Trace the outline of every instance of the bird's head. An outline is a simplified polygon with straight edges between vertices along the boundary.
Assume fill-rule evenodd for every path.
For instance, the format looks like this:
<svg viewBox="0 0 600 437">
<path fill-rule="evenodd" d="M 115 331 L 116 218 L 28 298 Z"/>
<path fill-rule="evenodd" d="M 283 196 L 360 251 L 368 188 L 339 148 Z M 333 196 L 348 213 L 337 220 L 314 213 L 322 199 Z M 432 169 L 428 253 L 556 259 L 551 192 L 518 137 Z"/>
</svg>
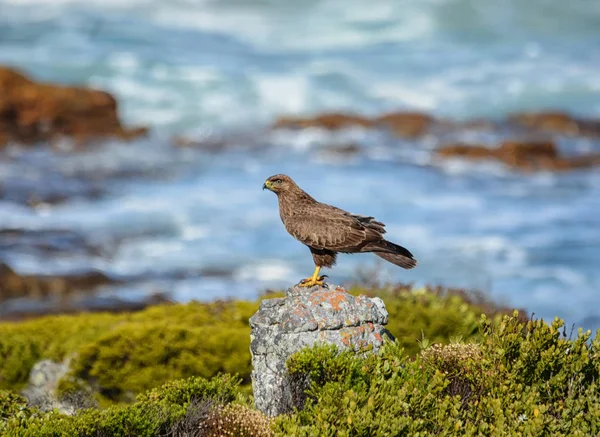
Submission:
<svg viewBox="0 0 600 437">
<path fill-rule="evenodd" d="M 281 174 L 277 174 L 268 178 L 263 185 L 263 189 L 267 189 L 277 194 L 291 190 L 293 190 L 296 186 L 292 179 L 286 175 Z"/>
</svg>

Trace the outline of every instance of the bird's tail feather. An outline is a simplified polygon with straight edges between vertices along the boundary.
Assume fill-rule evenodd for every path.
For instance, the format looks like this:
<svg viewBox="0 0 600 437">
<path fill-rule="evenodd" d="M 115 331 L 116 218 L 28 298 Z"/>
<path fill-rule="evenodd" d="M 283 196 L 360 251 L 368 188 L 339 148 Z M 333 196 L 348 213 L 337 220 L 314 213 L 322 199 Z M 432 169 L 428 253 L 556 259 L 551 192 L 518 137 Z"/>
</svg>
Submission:
<svg viewBox="0 0 600 437">
<path fill-rule="evenodd" d="M 406 269 L 412 269 L 418 264 L 409 250 L 386 240 L 382 240 L 374 247 L 369 247 L 370 250 L 378 256 L 391 263 Z"/>
</svg>

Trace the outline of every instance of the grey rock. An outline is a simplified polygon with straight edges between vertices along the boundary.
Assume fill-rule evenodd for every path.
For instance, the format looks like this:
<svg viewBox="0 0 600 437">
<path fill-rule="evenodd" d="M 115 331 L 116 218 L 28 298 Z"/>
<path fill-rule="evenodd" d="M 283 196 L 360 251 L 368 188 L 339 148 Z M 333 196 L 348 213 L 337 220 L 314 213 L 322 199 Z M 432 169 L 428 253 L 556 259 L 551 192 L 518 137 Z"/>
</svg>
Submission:
<svg viewBox="0 0 600 437">
<path fill-rule="evenodd" d="M 68 362 L 60 363 L 49 360 L 42 360 L 34 365 L 30 373 L 28 386 L 21 392 L 28 400 L 29 404 L 36 406 L 45 412 L 56 408 L 65 412 L 69 412 L 55 396 L 55 392 L 59 381 L 67 372 L 69 368 Z"/>
<path fill-rule="evenodd" d="M 42 360 L 34 365 L 30 373 L 28 384 L 21 392 L 23 396 L 27 399 L 29 404 L 37 407 L 43 411 L 50 411 L 56 409 L 65 414 L 74 414 L 77 409 L 94 406 L 94 402 L 89 393 L 82 392 L 69 393 L 59 399 L 56 392 L 59 381 L 66 375 L 69 370 L 69 359 L 62 362 L 56 362 L 49 360 Z"/>
<path fill-rule="evenodd" d="M 392 339 L 391 335 L 384 327 L 388 321 L 388 314 L 382 299 L 363 296 L 354 297 L 341 287 L 331 285 L 323 287 L 317 286 L 310 288 L 295 286 L 287 290 L 285 298 L 263 300 L 258 311 L 250 320 L 251 329 L 252 381 L 256 407 L 268 416 L 275 416 L 303 406 L 302 385 L 308 383 L 291 380 L 286 369 L 286 361 L 291 355 L 305 347 L 311 347 L 317 344 L 326 344 L 335 345 L 339 350 L 349 349 L 359 353 L 376 352 L 383 343 L 385 338 Z"/>
</svg>

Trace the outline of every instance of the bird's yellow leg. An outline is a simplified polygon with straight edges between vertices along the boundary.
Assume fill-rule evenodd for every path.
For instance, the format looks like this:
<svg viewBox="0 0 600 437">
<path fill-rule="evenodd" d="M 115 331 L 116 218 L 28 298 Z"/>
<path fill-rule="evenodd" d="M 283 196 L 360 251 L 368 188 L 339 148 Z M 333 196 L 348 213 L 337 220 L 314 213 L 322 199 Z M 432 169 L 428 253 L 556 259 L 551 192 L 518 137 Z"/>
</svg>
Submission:
<svg viewBox="0 0 600 437">
<path fill-rule="evenodd" d="M 324 276 L 319 277 L 319 273 L 321 268 L 320 266 L 316 266 L 315 270 L 312 277 L 308 278 L 302 280 L 299 285 L 303 287 L 311 287 L 317 285 L 323 285 L 323 282 Z"/>
</svg>

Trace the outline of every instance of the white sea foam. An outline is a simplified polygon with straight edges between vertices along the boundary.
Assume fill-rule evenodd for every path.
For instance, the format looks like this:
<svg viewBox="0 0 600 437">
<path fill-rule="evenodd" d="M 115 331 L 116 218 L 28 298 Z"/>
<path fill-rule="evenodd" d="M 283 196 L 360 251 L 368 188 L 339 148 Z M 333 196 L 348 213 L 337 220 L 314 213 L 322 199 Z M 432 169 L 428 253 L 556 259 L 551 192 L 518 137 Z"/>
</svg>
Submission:
<svg viewBox="0 0 600 437">
<path fill-rule="evenodd" d="M 303 112 L 309 104 L 309 86 L 307 78 L 300 76 L 290 76 L 286 77 L 265 75 L 267 76 L 254 76 L 255 85 L 260 101 L 268 107 L 274 114 L 281 113 L 294 113 Z"/>
<path fill-rule="evenodd" d="M 290 280 L 294 271 L 288 264 L 278 260 L 266 260 L 259 263 L 253 263 L 242 267 L 235 272 L 234 277 L 237 281 L 257 280 L 266 282 Z"/>
</svg>

